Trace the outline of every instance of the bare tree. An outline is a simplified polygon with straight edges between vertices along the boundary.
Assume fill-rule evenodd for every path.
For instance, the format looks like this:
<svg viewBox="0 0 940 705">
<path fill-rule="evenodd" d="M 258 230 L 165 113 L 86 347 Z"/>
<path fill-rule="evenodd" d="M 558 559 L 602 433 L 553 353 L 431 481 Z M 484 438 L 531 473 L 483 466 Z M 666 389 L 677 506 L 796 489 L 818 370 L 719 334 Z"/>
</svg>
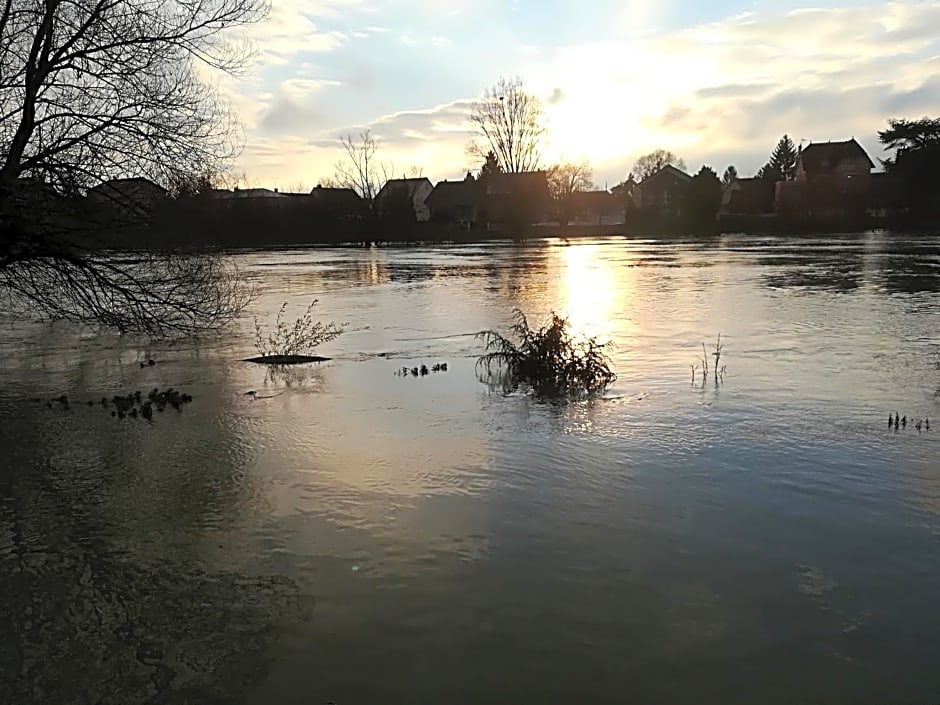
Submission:
<svg viewBox="0 0 940 705">
<path fill-rule="evenodd" d="M 642 181 L 656 173 L 666 166 L 672 166 L 683 171 L 686 167 L 684 161 L 669 150 L 658 149 L 641 157 L 637 161 L 633 170 L 638 181 Z"/>
<path fill-rule="evenodd" d="M 542 106 L 539 98 L 527 92 L 521 78 L 512 79 L 502 78 L 494 85 L 486 89 L 481 97 L 472 104 L 469 119 L 482 141 L 472 141 L 468 147 L 469 155 L 483 161 L 491 150 L 495 154 L 500 170 L 507 173 L 517 173 L 537 170 L 540 164 L 542 145 L 546 130 Z"/>
<path fill-rule="evenodd" d="M 137 256 L 132 265 L 123 258 L 105 254 L 92 235 L 104 225 L 78 204 L 86 190 L 99 182 L 122 177 L 143 177 L 166 187 L 195 182 L 200 175 L 221 173 L 241 148 L 241 134 L 233 113 L 204 77 L 211 70 L 235 72 L 248 65 L 249 48 L 233 40 L 226 30 L 262 19 L 267 8 L 261 0 L 0 0 L 0 288 L 9 309 L 60 318 L 102 323 L 127 331 L 157 334 L 216 326 L 231 318 L 245 302 L 232 273 L 221 260 L 205 255 L 146 254 Z"/>
<path fill-rule="evenodd" d="M 346 135 L 340 139 L 346 156 L 335 163 L 333 181 L 341 187 L 353 189 L 364 199 L 373 204 L 376 196 L 389 179 L 392 172 L 392 165 L 381 162 L 378 157 L 378 143 L 369 129 L 365 129 L 355 141 L 352 135 Z"/>
<path fill-rule="evenodd" d="M 592 169 L 586 160 L 577 163 L 569 162 L 553 166 L 548 172 L 548 180 L 549 192 L 557 207 L 559 222 L 562 226 L 567 225 L 571 218 L 574 195 L 579 192 L 590 191 L 594 187 Z"/>
</svg>

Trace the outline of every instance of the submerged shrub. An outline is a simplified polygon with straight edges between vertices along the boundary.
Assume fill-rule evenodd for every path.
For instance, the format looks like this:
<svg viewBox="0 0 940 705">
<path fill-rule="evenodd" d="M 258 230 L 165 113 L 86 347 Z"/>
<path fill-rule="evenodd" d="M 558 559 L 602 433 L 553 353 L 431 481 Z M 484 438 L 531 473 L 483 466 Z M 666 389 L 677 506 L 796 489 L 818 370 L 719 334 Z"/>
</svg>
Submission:
<svg viewBox="0 0 940 705">
<path fill-rule="evenodd" d="M 483 331 L 476 336 L 485 343 L 485 352 L 477 359 L 477 371 L 482 381 L 501 384 L 507 391 L 526 384 L 539 396 L 588 395 L 602 391 L 617 378 L 610 368 L 610 361 L 605 352 L 608 343 L 598 343 L 595 337 L 577 338 L 571 335 L 569 321 L 553 312 L 547 324 L 537 329 L 532 328 L 522 312 L 516 308 L 511 333 L 513 340 L 493 330 Z"/>
<path fill-rule="evenodd" d="M 343 333 L 343 328 L 331 322 L 325 323 L 314 320 L 312 311 L 318 300 L 314 299 L 308 306 L 304 313 L 294 320 L 293 324 L 288 324 L 284 319 L 287 303 L 283 303 L 277 313 L 274 329 L 266 333 L 255 317 L 255 348 L 261 358 L 287 358 L 310 355 L 317 346 L 332 341 Z"/>
</svg>

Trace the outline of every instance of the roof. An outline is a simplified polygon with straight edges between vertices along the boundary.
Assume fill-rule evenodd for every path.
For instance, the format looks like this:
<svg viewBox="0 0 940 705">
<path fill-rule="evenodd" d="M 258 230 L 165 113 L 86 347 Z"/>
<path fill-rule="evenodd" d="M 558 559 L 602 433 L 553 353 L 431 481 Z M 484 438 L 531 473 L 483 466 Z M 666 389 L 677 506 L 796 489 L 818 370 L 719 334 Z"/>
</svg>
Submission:
<svg viewBox="0 0 940 705">
<path fill-rule="evenodd" d="M 480 178 L 488 194 L 509 194 L 521 191 L 540 191 L 544 190 L 547 195 L 548 185 L 546 172 L 542 171 L 502 173 L 488 175 Z"/>
<path fill-rule="evenodd" d="M 601 210 L 614 207 L 618 205 L 618 200 L 613 194 L 605 190 L 594 190 L 592 191 L 576 191 L 570 194 L 571 201 L 579 207 Z"/>
<path fill-rule="evenodd" d="M 219 198 L 283 198 L 288 196 L 278 191 L 265 188 L 240 188 L 236 187 L 232 192 L 219 192 Z"/>
<path fill-rule="evenodd" d="M 426 200 L 427 207 L 435 209 L 445 209 L 466 206 L 471 206 L 476 203 L 479 190 L 476 182 L 467 180 L 451 181 L 444 180 L 436 184 Z"/>
<path fill-rule="evenodd" d="M 691 181 L 693 177 L 681 170 L 671 165 L 666 165 L 656 172 L 639 183 L 640 187 L 649 182 L 658 179 L 665 175 L 670 175 L 682 181 Z"/>
<path fill-rule="evenodd" d="M 356 191 L 350 188 L 339 188 L 316 186 L 309 194 L 318 204 L 334 208 L 344 208 L 355 209 L 362 207 L 362 199 Z"/>
<path fill-rule="evenodd" d="M 828 171 L 844 160 L 862 157 L 868 162 L 870 168 L 876 167 L 867 153 L 853 137 L 852 139 L 845 141 L 818 143 L 811 143 L 802 149 L 798 158 L 803 167 L 803 171 Z"/>
<path fill-rule="evenodd" d="M 394 189 L 403 188 L 407 190 L 410 194 L 414 195 L 415 191 L 425 182 L 429 188 L 433 185 L 427 177 L 417 177 L 415 178 L 409 178 L 391 179 L 387 181 L 376 196 L 377 199 L 381 199 L 389 192 Z"/>
<path fill-rule="evenodd" d="M 138 189 L 143 188 L 149 188 L 167 194 L 166 189 L 149 179 L 142 177 L 131 177 L 127 178 L 117 178 L 104 181 L 88 189 L 90 192 L 119 191 L 123 190 L 123 187 L 130 187 Z"/>
</svg>

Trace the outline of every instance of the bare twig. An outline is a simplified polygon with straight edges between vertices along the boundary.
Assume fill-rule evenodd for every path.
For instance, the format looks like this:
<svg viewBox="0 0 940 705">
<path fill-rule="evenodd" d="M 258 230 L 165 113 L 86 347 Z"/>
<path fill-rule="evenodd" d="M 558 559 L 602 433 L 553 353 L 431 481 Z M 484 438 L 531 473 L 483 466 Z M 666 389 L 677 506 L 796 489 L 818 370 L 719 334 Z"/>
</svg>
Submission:
<svg viewBox="0 0 940 705">
<path fill-rule="evenodd" d="M 472 142 L 468 147 L 469 155 L 483 160 L 491 149 L 495 153 L 500 169 L 508 174 L 533 171 L 539 168 L 544 137 L 546 131 L 541 101 L 535 96 L 527 92 L 521 78 L 500 78 L 496 84 L 486 89 L 482 96 L 471 105 L 469 120 L 481 138 L 482 142 Z"/>
<path fill-rule="evenodd" d="M 338 337 L 343 331 L 343 327 L 332 323 L 324 323 L 313 319 L 312 312 L 318 300 L 313 300 L 302 314 L 291 325 L 285 321 L 284 316 L 287 306 L 285 301 L 277 312 L 274 329 L 266 333 L 255 317 L 255 347 L 260 357 L 289 357 L 310 354 L 317 347 Z"/>
<path fill-rule="evenodd" d="M 44 0 L 4 0 L 0 21 L 0 305 L 14 313 L 101 323 L 123 330 L 156 334 L 218 326 L 236 314 L 248 294 L 238 291 L 236 273 L 223 259 L 205 254 L 148 254 L 130 260 L 102 250 L 99 234 L 104 230 L 130 237 L 121 227 L 146 225 L 147 210 L 135 194 L 118 190 L 103 193 L 105 206 L 118 206 L 110 220 L 76 207 L 91 186 L 119 177 L 143 177 L 165 187 L 191 180 L 194 175 L 223 172 L 241 147 L 241 132 L 232 110 L 205 77 L 215 71 L 235 73 L 248 66 L 251 53 L 226 30 L 256 21 L 266 13 L 266 0 Z"/>
</svg>

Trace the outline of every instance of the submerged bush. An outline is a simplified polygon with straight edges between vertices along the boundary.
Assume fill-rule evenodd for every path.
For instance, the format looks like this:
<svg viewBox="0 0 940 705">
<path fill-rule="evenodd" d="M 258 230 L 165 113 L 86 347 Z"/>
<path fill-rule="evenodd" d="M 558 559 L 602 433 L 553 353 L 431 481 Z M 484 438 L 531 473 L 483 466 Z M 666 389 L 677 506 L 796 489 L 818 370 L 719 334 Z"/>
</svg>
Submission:
<svg viewBox="0 0 940 705">
<path fill-rule="evenodd" d="M 317 346 L 332 341 L 343 333 L 343 328 L 333 323 L 324 323 L 313 319 L 312 311 L 318 300 L 313 300 L 302 315 L 289 325 L 284 319 L 287 303 L 283 303 L 277 313 L 274 329 L 266 334 L 255 317 L 255 347 L 260 358 L 293 358 L 310 356 Z"/>
<path fill-rule="evenodd" d="M 569 321 L 553 312 L 548 323 L 539 329 L 531 328 L 523 312 L 517 309 L 514 313 L 514 323 L 510 331 L 514 341 L 493 330 L 483 331 L 476 336 L 485 343 L 485 352 L 477 359 L 477 371 L 483 381 L 502 384 L 505 389 L 514 389 L 526 384 L 539 396 L 591 395 L 602 391 L 617 378 L 610 368 L 610 361 L 605 352 L 608 343 L 598 343 L 595 337 L 577 338 L 571 335 Z"/>
</svg>

